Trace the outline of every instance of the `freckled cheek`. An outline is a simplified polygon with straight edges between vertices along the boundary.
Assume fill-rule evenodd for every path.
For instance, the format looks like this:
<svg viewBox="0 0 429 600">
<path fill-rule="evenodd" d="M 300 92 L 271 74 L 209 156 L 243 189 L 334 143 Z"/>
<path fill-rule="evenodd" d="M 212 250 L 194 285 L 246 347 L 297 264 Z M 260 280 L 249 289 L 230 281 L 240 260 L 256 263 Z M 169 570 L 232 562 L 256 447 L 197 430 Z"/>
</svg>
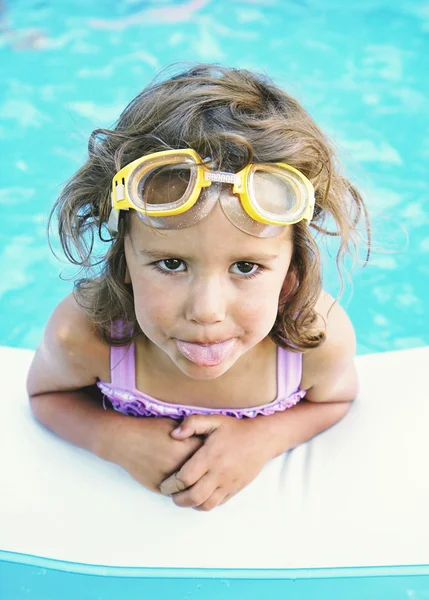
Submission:
<svg viewBox="0 0 429 600">
<path fill-rule="evenodd" d="M 241 302 L 240 309 L 237 314 L 241 324 L 247 331 L 251 331 L 262 330 L 268 332 L 272 327 L 276 318 L 278 310 L 278 303 L 275 295 L 273 296 L 268 294 L 267 296 L 259 296 L 255 297 L 251 296 Z"/>
<path fill-rule="evenodd" d="M 160 289 L 153 285 L 149 286 L 142 283 L 138 288 L 134 288 L 134 299 L 137 318 L 142 329 L 147 332 L 156 330 L 158 328 L 168 328 L 176 322 L 177 314 L 177 301 L 172 294 L 167 292 L 164 288 Z"/>
</svg>

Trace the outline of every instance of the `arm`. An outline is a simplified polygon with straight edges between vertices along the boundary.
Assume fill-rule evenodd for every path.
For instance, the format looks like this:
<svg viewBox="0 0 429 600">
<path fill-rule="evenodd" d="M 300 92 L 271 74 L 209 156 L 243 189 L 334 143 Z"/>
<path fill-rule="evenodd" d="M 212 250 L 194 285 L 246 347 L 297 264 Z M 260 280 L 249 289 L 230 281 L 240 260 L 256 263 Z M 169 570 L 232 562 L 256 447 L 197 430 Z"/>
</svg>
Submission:
<svg viewBox="0 0 429 600">
<path fill-rule="evenodd" d="M 302 400 L 299 404 L 283 412 L 266 417 L 256 417 L 254 425 L 254 435 L 261 435 L 262 440 L 266 438 L 266 448 L 270 448 L 270 458 L 276 457 L 310 440 L 339 422 L 347 413 L 352 403 L 347 402 L 340 402 L 314 403 Z"/>
<path fill-rule="evenodd" d="M 305 400 L 287 411 L 266 417 L 262 425 L 260 417 L 254 427 L 260 426 L 267 429 L 269 442 L 273 449 L 273 455 L 277 456 L 307 441 L 336 424 L 346 415 L 358 391 L 358 381 L 354 358 L 356 350 L 356 342 L 354 328 L 346 313 L 338 303 L 332 304 L 333 300 L 328 294 L 323 294 L 317 307 L 326 320 L 326 339 L 324 344 L 304 355 L 303 368 L 302 388 L 307 390 Z"/>
<path fill-rule="evenodd" d="M 30 368 L 27 380 L 27 388 L 31 410 L 38 421 L 64 439 L 87 450 L 95 452 L 99 445 L 99 438 L 105 424 L 111 420 L 111 414 L 104 411 L 100 403 L 96 401 L 95 386 L 98 371 L 108 359 L 108 349 L 96 338 L 94 330 L 86 320 L 82 311 L 70 295 L 54 311 L 47 325 L 42 342 L 36 352 Z"/>
<path fill-rule="evenodd" d="M 109 348 L 97 338 L 94 329 L 72 297 L 68 297 L 57 307 L 47 325 L 43 341 L 36 353 L 28 375 L 27 383 L 30 405 L 35 418 L 44 426 L 71 443 L 94 453 L 104 459 L 120 465 L 144 486 L 157 492 L 160 482 L 183 465 L 203 442 L 195 437 L 185 443 L 173 439 L 169 435 L 177 424 L 171 419 L 149 419 L 128 417 L 111 410 L 103 410 L 100 391 L 94 386 L 97 378 L 109 380 Z"/>
</svg>

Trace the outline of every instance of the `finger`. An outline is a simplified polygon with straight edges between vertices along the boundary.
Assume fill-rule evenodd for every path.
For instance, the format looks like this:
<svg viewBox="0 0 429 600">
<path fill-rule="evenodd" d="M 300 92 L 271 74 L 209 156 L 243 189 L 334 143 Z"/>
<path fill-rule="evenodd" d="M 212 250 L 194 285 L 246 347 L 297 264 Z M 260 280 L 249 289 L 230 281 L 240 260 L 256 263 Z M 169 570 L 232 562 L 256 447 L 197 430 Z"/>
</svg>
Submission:
<svg viewBox="0 0 429 600">
<path fill-rule="evenodd" d="M 160 488 L 161 493 L 168 495 L 177 493 L 192 486 L 198 481 L 207 473 L 209 464 L 207 447 L 204 445 L 197 450 L 181 468 L 178 472 L 161 483 Z"/>
<path fill-rule="evenodd" d="M 222 504 L 223 504 L 225 496 L 225 491 L 221 488 L 217 488 L 211 495 L 203 504 L 194 507 L 194 510 L 203 511 L 209 511 Z"/>
<path fill-rule="evenodd" d="M 222 505 L 224 504 L 236 494 L 234 493 L 230 494 L 227 494 L 220 503 Z"/>
<path fill-rule="evenodd" d="M 216 483 L 213 477 L 208 474 L 206 474 L 192 487 L 182 492 L 173 495 L 172 499 L 175 504 L 180 507 L 194 507 L 202 505 L 213 493 L 216 489 Z"/>
<path fill-rule="evenodd" d="M 220 427 L 221 421 L 216 415 L 192 415 L 192 416 L 185 418 L 181 424 L 170 433 L 175 439 L 185 439 L 194 435 L 209 435 L 214 431 Z"/>
<path fill-rule="evenodd" d="M 180 492 L 184 491 L 187 487 L 184 482 L 180 480 L 177 472 L 162 482 L 159 487 L 160 490 L 163 495 L 171 495 Z"/>
</svg>

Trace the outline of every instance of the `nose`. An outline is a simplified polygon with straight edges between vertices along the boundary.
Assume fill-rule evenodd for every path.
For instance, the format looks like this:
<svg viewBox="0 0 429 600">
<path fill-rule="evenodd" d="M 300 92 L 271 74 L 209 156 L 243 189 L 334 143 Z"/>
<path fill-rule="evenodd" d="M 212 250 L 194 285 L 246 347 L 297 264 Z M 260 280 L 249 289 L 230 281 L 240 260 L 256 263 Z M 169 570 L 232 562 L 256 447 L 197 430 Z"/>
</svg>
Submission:
<svg viewBox="0 0 429 600">
<path fill-rule="evenodd" d="M 199 278 L 193 282 L 189 289 L 186 307 L 186 319 L 202 325 L 209 325 L 221 322 L 225 319 L 227 306 L 227 302 L 225 284 L 217 277 L 209 276 Z"/>
</svg>

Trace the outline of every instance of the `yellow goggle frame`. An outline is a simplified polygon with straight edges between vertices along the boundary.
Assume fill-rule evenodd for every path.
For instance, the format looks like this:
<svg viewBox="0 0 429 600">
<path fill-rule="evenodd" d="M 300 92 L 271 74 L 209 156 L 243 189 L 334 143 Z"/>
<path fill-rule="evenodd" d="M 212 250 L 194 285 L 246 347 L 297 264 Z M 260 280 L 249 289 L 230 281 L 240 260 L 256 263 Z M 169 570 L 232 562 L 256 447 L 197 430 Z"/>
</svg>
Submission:
<svg viewBox="0 0 429 600">
<path fill-rule="evenodd" d="M 191 149 L 181 149 L 154 153 L 138 158 L 121 169 L 112 179 L 111 207 L 117 211 L 133 209 L 150 217 L 165 217 L 179 215 L 191 209 L 197 201 L 203 188 L 211 186 L 212 182 L 228 183 L 233 184 L 233 193 L 239 196 L 243 209 L 251 218 L 260 223 L 280 226 L 291 225 L 304 219 L 310 222 L 313 216 L 314 208 L 314 189 L 310 181 L 299 171 L 293 167 L 284 163 L 258 163 L 250 164 L 236 174 L 227 172 L 212 170 L 205 165 L 198 153 Z M 294 220 L 282 220 L 257 207 L 252 201 L 249 186 L 249 182 L 253 173 L 258 170 L 286 175 L 288 184 L 292 186 L 298 199 L 303 196 L 302 185 L 305 190 L 306 209 Z M 190 192 L 185 201 L 179 200 L 169 205 L 158 205 L 160 208 L 138 205 L 132 198 L 138 198 L 138 182 L 155 168 L 176 164 L 188 165 L 196 168 L 191 169 L 191 178 L 188 186 Z"/>
</svg>

